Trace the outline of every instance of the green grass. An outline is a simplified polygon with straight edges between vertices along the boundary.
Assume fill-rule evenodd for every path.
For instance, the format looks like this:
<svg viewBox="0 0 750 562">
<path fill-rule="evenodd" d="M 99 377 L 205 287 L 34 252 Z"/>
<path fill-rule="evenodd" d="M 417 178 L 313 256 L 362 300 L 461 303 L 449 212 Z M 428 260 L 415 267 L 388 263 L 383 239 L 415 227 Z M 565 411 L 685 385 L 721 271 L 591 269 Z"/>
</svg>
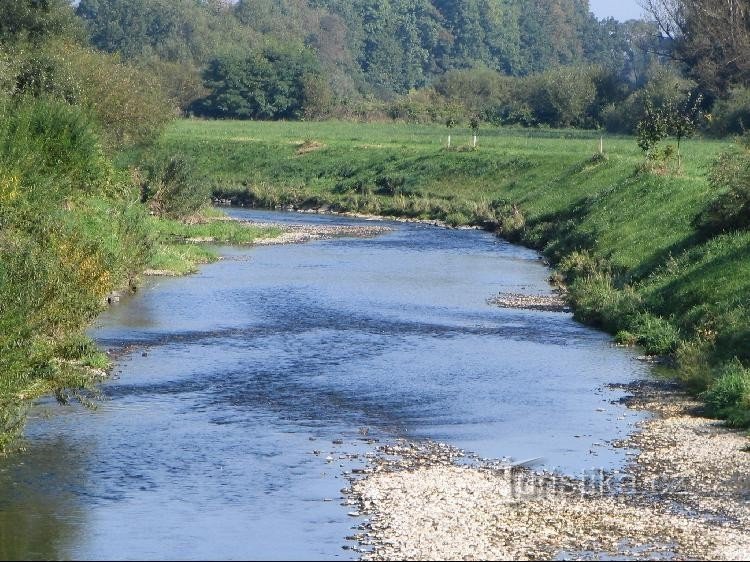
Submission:
<svg viewBox="0 0 750 562">
<path fill-rule="evenodd" d="M 643 170 L 643 157 L 632 137 L 604 137 L 605 157 L 598 155 L 599 132 L 509 129 L 483 129 L 477 150 L 469 149 L 470 130 L 451 130 L 454 150 L 446 150 L 447 128 L 404 124 L 220 122 L 185 120 L 172 125 L 154 150 L 163 155 L 180 154 L 188 158 L 216 195 L 239 203 L 270 207 L 289 205 L 439 219 L 455 224 L 482 224 L 510 238 L 541 250 L 556 264 L 562 263 L 560 276 L 568 282 L 578 318 L 621 335 L 623 341 L 641 343 L 650 353 L 676 353 L 677 358 L 691 356 L 684 349 L 697 349 L 711 373 L 701 372 L 688 381 L 697 392 L 710 391 L 724 378 L 723 369 L 734 357 L 750 366 L 750 232 L 730 233 L 706 240 L 696 232 L 695 219 L 716 196 L 707 180 L 711 163 L 732 144 L 728 141 L 692 140 L 684 143 L 684 169 L 678 174 L 659 175 Z M 737 400 L 740 411 L 748 401 L 746 397 Z M 744 418 L 726 406 L 735 420 Z M 135 156 L 125 154 L 124 163 Z"/>
<path fill-rule="evenodd" d="M 225 244 L 238 245 L 249 245 L 261 238 L 270 238 L 280 235 L 282 231 L 278 228 L 250 226 L 237 221 L 227 220 L 223 213 L 208 209 L 199 217 L 193 217 L 192 221 L 186 222 L 174 220 L 152 218 L 150 222 L 151 232 L 156 241 L 154 251 L 148 264 L 148 269 L 165 274 L 180 276 L 196 272 L 199 265 L 215 262 L 219 259 L 219 253 L 209 245 Z"/>
</svg>

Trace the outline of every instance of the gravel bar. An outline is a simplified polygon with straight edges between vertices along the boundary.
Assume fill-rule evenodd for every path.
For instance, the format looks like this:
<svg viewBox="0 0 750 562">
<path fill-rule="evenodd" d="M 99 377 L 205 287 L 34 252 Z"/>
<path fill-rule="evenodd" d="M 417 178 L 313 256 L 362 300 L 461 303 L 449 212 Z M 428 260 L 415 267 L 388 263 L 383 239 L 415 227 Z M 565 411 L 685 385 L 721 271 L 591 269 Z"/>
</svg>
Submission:
<svg viewBox="0 0 750 562">
<path fill-rule="evenodd" d="M 596 484 L 515 466 L 506 460 L 488 462 L 442 444 L 403 442 L 382 446 L 362 479 L 351 478 L 350 500 L 368 520 L 356 537 L 363 560 L 454 560 L 504 559 L 532 560 L 561 559 L 705 559 L 744 560 L 750 557 L 750 504 L 748 481 L 750 462 L 747 434 L 728 430 L 717 421 L 700 417 L 696 404 L 674 386 L 667 383 L 640 382 L 626 387 L 633 395 L 626 401 L 631 408 L 654 412 L 653 418 L 643 422 L 639 432 L 616 446 L 637 447 L 639 451 L 624 473 L 603 474 Z"/>
</svg>

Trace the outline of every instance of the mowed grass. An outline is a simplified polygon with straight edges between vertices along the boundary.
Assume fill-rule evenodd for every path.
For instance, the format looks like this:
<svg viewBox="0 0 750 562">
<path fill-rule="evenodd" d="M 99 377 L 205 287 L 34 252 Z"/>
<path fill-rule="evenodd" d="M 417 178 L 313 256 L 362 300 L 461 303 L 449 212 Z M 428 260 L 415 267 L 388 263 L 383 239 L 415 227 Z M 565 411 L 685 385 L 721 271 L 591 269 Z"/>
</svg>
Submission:
<svg viewBox="0 0 750 562">
<path fill-rule="evenodd" d="M 734 232 L 705 240 L 695 228 L 695 219 L 717 195 L 707 178 L 717 155 L 730 148 L 733 142 L 696 139 L 683 143 L 683 169 L 655 172 L 644 166 L 644 157 L 633 138 L 604 136 L 604 155 L 599 154 L 601 134 L 596 132 L 486 128 L 480 132 L 478 149 L 472 150 L 470 130 L 394 123 L 218 122 L 186 120 L 174 123 L 154 150 L 164 155 L 181 154 L 190 159 L 217 196 L 262 207 L 321 207 L 378 214 L 442 219 L 454 225 L 481 224 L 544 252 L 559 268 L 559 277 L 567 282 L 579 318 L 619 334 L 618 340 L 641 343 L 649 353 L 674 353 L 679 364 L 681 356 L 698 392 L 722 387 L 716 382 L 734 358 L 750 365 L 750 232 Z M 750 423 L 750 396 L 738 395 L 731 414 L 738 425 Z M 699 349 L 710 373 L 688 368 L 693 349 Z M 452 149 L 446 149 L 448 133 L 452 138 Z"/>
</svg>

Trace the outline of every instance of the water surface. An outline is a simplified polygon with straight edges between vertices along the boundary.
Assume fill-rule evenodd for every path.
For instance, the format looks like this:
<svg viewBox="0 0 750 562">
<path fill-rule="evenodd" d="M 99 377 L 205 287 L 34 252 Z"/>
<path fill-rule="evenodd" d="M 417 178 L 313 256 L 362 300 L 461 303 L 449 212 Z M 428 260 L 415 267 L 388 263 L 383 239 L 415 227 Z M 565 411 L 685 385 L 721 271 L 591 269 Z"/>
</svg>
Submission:
<svg viewBox="0 0 750 562">
<path fill-rule="evenodd" d="M 342 239 L 292 246 L 223 250 L 227 258 L 191 277 L 151 281 L 145 289 L 104 314 L 91 332 L 103 347 L 120 352 L 116 378 L 103 386 L 107 399 L 96 411 L 57 407 L 48 401 L 36 408 L 27 431 L 27 452 L 0 463 L 0 556 L 7 558 L 350 559 L 354 554 L 342 548 L 354 522 L 340 504 L 343 470 L 363 464 L 338 457 L 375 450 L 362 439 L 428 438 L 447 442 L 489 458 L 543 458 L 545 466 L 573 474 L 595 467 L 621 467 L 625 452 L 603 446 L 610 440 L 625 436 L 638 416 L 613 402 L 619 395 L 605 386 L 644 377 L 645 369 L 630 352 L 613 347 L 608 336 L 575 323 L 570 314 L 506 310 L 487 305 L 487 299 L 500 292 L 549 293 L 548 272 L 536 254 L 479 231 L 447 230 L 425 225 L 393 223 L 394 232 L 372 239 Z M 273 221 L 358 223 L 338 217 L 233 210 L 236 216 Z"/>
</svg>

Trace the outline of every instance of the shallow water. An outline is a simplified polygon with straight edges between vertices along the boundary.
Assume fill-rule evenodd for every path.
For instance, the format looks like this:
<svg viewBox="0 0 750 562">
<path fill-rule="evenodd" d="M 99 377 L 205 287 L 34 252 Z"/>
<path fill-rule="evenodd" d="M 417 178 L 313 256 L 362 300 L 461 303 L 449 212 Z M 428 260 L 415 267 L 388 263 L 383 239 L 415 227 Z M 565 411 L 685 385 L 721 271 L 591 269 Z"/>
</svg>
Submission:
<svg viewBox="0 0 750 562">
<path fill-rule="evenodd" d="M 575 323 L 570 314 L 508 310 L 487 305 L 487 299 L 502 291 L 548 294 L 547 271 L 535 254 L 479 231 L 447 230 L 424 225 L 393 223 L 394 232 L 372 239 L 340 239 L 302 245 L 248 249 L 225 248 L 226 259 L 188 278 L 159 280 L 102 315 L 91 333 L 103 346 L 121 353 L 116 378 L 103 386 L 107 398 L 95 411 L 58 407 L 48 401 L 36 407 L 28 428 L 26 452 L 0 463 L 0 556 L 4 558 L 350 559 L 357 556 L 342 549 L 355 521 L 340 504 L 343 470 L 363 464 L 361 459 L 339 460 L 344 453 L 361 455 L 375 448 L 362 439 L 427 438 L 444 441 L 486 457 L 543 458 L 543 465 L 574 475 L 595 467 L 616 468 L 625 462 L 625 451 L 602 446 L 627 434 L 639 417 L 615 402 L 621 396 L 605 386 L 644 377 L 647 370 L 630 351 L 612 347 L 610 337 Z M 233 211 L 239 217 L 288 222 L 362 222 L 329 216 Z"/>
</svg>

